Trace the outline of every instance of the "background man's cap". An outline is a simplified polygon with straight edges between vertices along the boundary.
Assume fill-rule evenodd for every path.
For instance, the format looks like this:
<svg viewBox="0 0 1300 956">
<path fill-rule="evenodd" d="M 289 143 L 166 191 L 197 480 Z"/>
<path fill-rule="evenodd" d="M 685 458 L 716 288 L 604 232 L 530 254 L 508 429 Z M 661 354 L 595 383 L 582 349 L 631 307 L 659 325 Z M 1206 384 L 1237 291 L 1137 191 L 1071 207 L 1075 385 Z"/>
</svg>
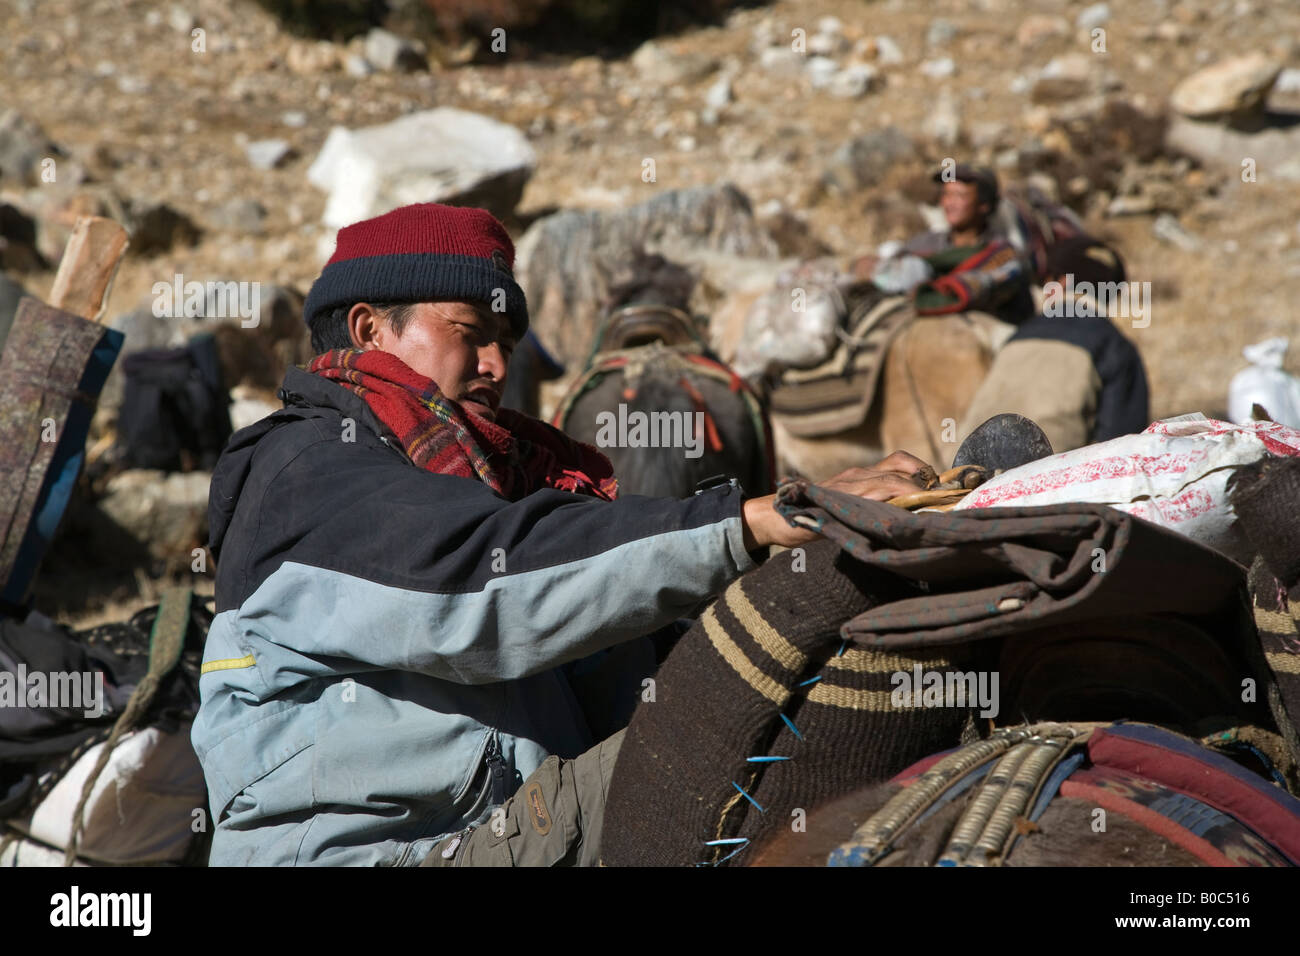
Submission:
<svg viewBox="0 0 1300 956">
<path fill-rule="evenodd" d="M 336 249 L 309 292 L 303 311 L 308 325 L 339 306 L 365 302 L 422 302 L 464 299 L 476 301 L 507 314 L 515 339 L 521 339 L 529 326 L 525 295 L 513 277 L 514 247 L 503 225 L 486 210 L 424 203 L 401 207 L 385 214 L 344 227 L 338 233 Z"/>
<path fill-rule="evenodd" d="M 999 184 L 995 173 L 988 167 L 965 163 L 957 163 L 955 167 L 944 167 L 935 172 L 932 178 L 935 183 L 942 183 L 948 181 L 955 181 L 975 184 L 980 201 L 995 205 L 999 196 Z"/>
</svg>

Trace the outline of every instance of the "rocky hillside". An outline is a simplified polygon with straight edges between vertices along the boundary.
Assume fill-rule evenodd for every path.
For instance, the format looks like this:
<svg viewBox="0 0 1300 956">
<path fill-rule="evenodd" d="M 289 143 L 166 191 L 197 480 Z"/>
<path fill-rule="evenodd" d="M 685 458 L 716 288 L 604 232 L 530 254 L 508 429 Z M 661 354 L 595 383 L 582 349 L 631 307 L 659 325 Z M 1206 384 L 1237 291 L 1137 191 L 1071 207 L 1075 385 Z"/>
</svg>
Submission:
<svg viewBox="0 0 1300 956">
<path fill-rule="evenodd" d="M 1007 181 L 1030 181 L 1054 192 L 1122 250 L 1132 279 L 1152 283 L 1151 325 L 1129 331 L 1148 363 L 1157 417 L 1193 410 L 1222 414 L 1228 380 L 1242 366 L 1241 347 L 1270 335 L 1290 335 L 1300 280 L 1300 7 L 1286 0 L 1138 0 L 1110 4 L 1037 0 L 777 2 L 735 11 L 721 25 L 658 38 L 619 58 L 513 57 L 507 33 L 503 51 L 447 52 L 376 33 L 341 44 L 297 39 L 252 0 L 11 0 L 1 5 L 0 140 L 0 264 L 33 293 L 46 295 L 68 228 L 79 212 L 111 213 L 134 229 L 132 252 L 120 271 L 109 310 L 115 316 L 149 303 L 154 284 L 179 275 L 307 288 L 331 248 L 330 195 L 308 177 L 334 127 L 357 130 L 443 106 L 472 112 L 517 129 L 520 176 L 494 198 L 518 238 L 532 222 L 556 210 L 621 210 L 670 191 L 728 182 L 745 195 L 782 255 L 856 254 L 925 227 L 929 171 L 946 157 L 987 161 Z M 501 160 L 480 149 L 470 163 Z"/>
</svg>

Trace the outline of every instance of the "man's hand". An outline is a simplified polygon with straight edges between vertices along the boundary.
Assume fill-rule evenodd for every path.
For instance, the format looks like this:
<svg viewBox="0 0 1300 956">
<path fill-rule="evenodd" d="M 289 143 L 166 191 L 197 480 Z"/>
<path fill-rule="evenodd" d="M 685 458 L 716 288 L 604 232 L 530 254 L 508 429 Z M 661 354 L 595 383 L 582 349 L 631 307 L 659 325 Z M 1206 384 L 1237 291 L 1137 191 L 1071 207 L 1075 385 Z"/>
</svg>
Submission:
<svg viewBox="0 0 1300 956">
<path fill-rule="evenodd" d="M 871 468 L 851 468 L 825 481 L 817 482 L 821 487 L 878 501 L 886 501 L 899 495 L 912 493 L 924 487 L 916 474 L 923 469 L 930 469 L 928 474 L 933 475 L 933 469 L 920 459 L 904 451 L 897 451 Z M 792 547 L 815 540 L 818 535 L 809 529 L 791 526 L 774 508 L 775 494 L 746 501 L 741 512 L 746 550 L 773 545 Z"/>
</svg>

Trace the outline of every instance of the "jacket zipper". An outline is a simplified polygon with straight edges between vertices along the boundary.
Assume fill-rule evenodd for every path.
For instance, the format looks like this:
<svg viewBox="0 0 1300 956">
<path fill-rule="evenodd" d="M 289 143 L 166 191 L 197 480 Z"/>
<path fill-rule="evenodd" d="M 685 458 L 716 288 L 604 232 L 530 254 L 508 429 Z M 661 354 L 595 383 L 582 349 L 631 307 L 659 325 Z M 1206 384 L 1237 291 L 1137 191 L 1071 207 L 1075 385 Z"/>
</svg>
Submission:
<svg viewBox="0 0 1300 956">
<path fill-rule="evenodd" d="M 493 730 L 487 746 L 486 757 L 491 783 L 491 804 L 500 806 L 509 796 L 507 785 L 508 780 L 506 763 L 501 751 L 498 731 Z"/>
</svg>

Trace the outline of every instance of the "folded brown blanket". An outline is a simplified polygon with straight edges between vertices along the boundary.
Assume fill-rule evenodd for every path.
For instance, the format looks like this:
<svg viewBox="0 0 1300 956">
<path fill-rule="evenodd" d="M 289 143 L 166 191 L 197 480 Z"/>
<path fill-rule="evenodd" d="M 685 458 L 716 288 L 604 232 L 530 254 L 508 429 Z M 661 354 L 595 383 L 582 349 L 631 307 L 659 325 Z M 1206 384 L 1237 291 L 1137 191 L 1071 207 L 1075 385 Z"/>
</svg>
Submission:
<svg viewBox="0 0 1300 956">
<path fill-rule="evenodd" d="M 925 583 L 928 593 L 864 610 L 842 625 L 843 636 L 860 644 L 892 649 L 957 643 L 1104 617 L 1172 613 L 1186 617 L 1207 616 L 1227 632 L 1244 624 L 1238 608 L 1244 599 L 1245 570 L 1226 556 L 1165 529 L 1100 504 L 1066 504 L 1047 507 L 986 509 L 941 513 L 913 513 L 799 481 L 782 487 L 776 508 L 791 521 L 820 531 L 865 565 Z"/>
</svg>

